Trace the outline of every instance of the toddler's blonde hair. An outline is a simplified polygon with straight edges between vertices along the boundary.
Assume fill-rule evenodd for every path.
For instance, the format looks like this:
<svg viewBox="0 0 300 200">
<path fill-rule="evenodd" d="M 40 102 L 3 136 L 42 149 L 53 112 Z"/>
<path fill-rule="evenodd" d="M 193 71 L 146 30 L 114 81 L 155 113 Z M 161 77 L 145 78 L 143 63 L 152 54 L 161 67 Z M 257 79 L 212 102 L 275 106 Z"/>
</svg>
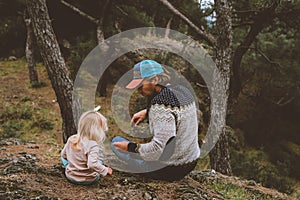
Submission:
<svg viewBox="0 0 300 200">
<path fill-rule="evenodd" d="M 95 141 L 98 143 L 102 143 L 105 139 L 105 133 L 108 129 L 107 123 L 107 119 L 100 113 L 96 111 L 87 111 L 80 116 L 78 127 L 78 132 L 72 143 L 75 148 L 76 149 L 80 150 L 80 148 L 78 145 L 82 139 L 86 139 Z"/>
</svg>

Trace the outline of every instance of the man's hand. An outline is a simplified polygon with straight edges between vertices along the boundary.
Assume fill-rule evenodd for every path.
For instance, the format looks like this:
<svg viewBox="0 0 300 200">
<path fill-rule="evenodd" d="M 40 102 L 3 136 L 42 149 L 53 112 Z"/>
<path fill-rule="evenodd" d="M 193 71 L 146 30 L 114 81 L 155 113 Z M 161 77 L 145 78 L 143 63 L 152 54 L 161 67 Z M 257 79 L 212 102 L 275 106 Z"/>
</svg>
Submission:
<svg viewBox="0 0 300 200">
<path fill-rule="evenodd" d="M 128 146 L 129 142 L 125 141 L 121 141 L 123 142 L 114 142 L 113 144 L 116 148 L 121 150 L 128 151 Z"/>
<path fill-rule="evenodd" d="M 109 167 L 108 168 L 108 173 L 106 174 L 112 175 L 113 170 Z"/>
<path fill-rule="evenodd" d="M 147 109 L 145 109 L 140 111 L 136 113 L 135 113 L 131 119 L 130 124 L 132 126 L 134 122 L 136 126 L 142 121 L 146 118 L 147 113 Z"/>
</svg>

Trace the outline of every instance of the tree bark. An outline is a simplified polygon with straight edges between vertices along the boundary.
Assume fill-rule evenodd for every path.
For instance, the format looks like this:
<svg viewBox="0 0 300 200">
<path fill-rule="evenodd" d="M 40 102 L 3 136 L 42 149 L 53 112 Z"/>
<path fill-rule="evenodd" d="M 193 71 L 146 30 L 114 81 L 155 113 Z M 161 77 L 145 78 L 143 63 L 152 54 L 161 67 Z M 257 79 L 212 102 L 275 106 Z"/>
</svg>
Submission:
<svg viewBox="0 0 300 200">
<path fill-rule="evenodd" d="M 230 163 L 229 148 L 227 139 L 226 134 L 226 112 L 229 93 L 230 69 L 231 64 L 232 44 L 232 32 L 231 9 L 231 2 L 226 0 L 215 0 L 215 5 L 217 16 L 216 26 L 218 37 L 217 37 L 216 60 L 216 65 L 218 69 L 214 74 L 213 81 L 213 85 L 212 92 L 211 96 L 213 96 L 211 107 L 211 118 L 212 118 L 210 126 L 218 133 L 220 133 L 217 143 L 209 154 L 211 167 L 217 171 L 223 174 L 231 175 L 232 171 Z M 217 139 L 216 137 L 211 139 Z"/>
<path fill-rule="evenodd" d="M 225 132 L 227 111 L 227 107 L 229 92 L 230 72 L 232 52 L 232 26 L 231 15 L 232 9 L 230 0 L 215 0 L 215 4 L 217 16 L 217 41 L 214 36 L 204 30 L 202 30 L 195 25 L 185 16 L 181 13 L 171 4 L 166 0 L 160 0 L 167 8 L 182 19 L 202 37 L 206 41 L 211 45 L 216 53 L 216 65 L 219 71 L 215 71 L 213 77 L 214 78 L 213 83 L 214 83 L 211 96 L 213 96 L 211 104 L 211 122 L 210 126 L 216 133 L 220 137 L 212 137 L 207 139 L 218 142 L 210 153 L 209 152 L 211 168 L 224 174 L 231 175 L 232 171 L 230 163 L 229 148 L 227 138 Z"/>
<path fill-rule="evenodd" d="M 78 120 L 78 114 L 80 111 L 80 107 L 79 103 L 75 104 L 74 107 L 75 114 L 73 117 L 72 106 L 72 98 L 73 84 L 69 76 L 68 70 L 65 64 L 64 58 L 62 57 L 60 49 L 55 35 L 53 30 L 49 16 L 48 11 L 45 0 L 39 0 L 33 1 L 27 0 L 26 3 L 28 11 L 32 24 L 38 47 L 39 47 L 44 63 L 45 63 L 48 75 L 51 81 L 52 86 L 55 92 L 60 109 L 62 118 L 63 139 L 66 143 L 67 138 L 72 135 L 76 133 L 76 127 L 74 123 L 74 118 Z"/>
<path fill-rule="evenodd" d="M 34 56 L 34 35 L 33 33 L 31 20 L 28 16 L 28 14 L 26 10 L 24 12 L 24 21 L 26 26 L 27 34 L 26 42 L 25 53 L 27 61 L 29 74 L 29 78 L 31 86 L 33 87 L 37 86 L 39 82 L 38 77 L 37 69 L 36 68 L 36 64 Z"/>
</svg>

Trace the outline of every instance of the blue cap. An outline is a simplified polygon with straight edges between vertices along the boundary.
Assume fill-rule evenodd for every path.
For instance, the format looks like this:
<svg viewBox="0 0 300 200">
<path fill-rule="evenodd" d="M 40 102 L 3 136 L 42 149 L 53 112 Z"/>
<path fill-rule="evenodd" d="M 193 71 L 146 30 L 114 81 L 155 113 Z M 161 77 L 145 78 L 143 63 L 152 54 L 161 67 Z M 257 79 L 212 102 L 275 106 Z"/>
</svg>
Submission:
<svg viewBox="0 0 300 200">
<path fill-rule="evenodd" d="M 154 75 L 159 74 L 163 72 L 163 69 L 161 65 L 155 61 L 151 60 L 144 60 L 134 65 L 133 74 L 133 79 L 126 87 L 126 88 L 131 89 L 133 89 L 139 85 L 144 79 L 145 78 L 150 77 Z"/>
</svg>

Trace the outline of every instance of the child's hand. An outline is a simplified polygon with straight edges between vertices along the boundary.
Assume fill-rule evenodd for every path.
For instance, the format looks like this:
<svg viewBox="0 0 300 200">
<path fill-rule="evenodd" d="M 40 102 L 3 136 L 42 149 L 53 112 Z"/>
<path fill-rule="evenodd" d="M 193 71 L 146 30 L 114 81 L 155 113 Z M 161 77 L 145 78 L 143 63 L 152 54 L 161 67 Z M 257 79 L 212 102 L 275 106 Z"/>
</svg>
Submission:
<svg viewBox="0 0 300 200">
<path fill-rule="evenodd" d="M 113 170 L 109 167 L 108 168 L 108 174 L 111 175 L 112 175 Z"/>
</svg>

